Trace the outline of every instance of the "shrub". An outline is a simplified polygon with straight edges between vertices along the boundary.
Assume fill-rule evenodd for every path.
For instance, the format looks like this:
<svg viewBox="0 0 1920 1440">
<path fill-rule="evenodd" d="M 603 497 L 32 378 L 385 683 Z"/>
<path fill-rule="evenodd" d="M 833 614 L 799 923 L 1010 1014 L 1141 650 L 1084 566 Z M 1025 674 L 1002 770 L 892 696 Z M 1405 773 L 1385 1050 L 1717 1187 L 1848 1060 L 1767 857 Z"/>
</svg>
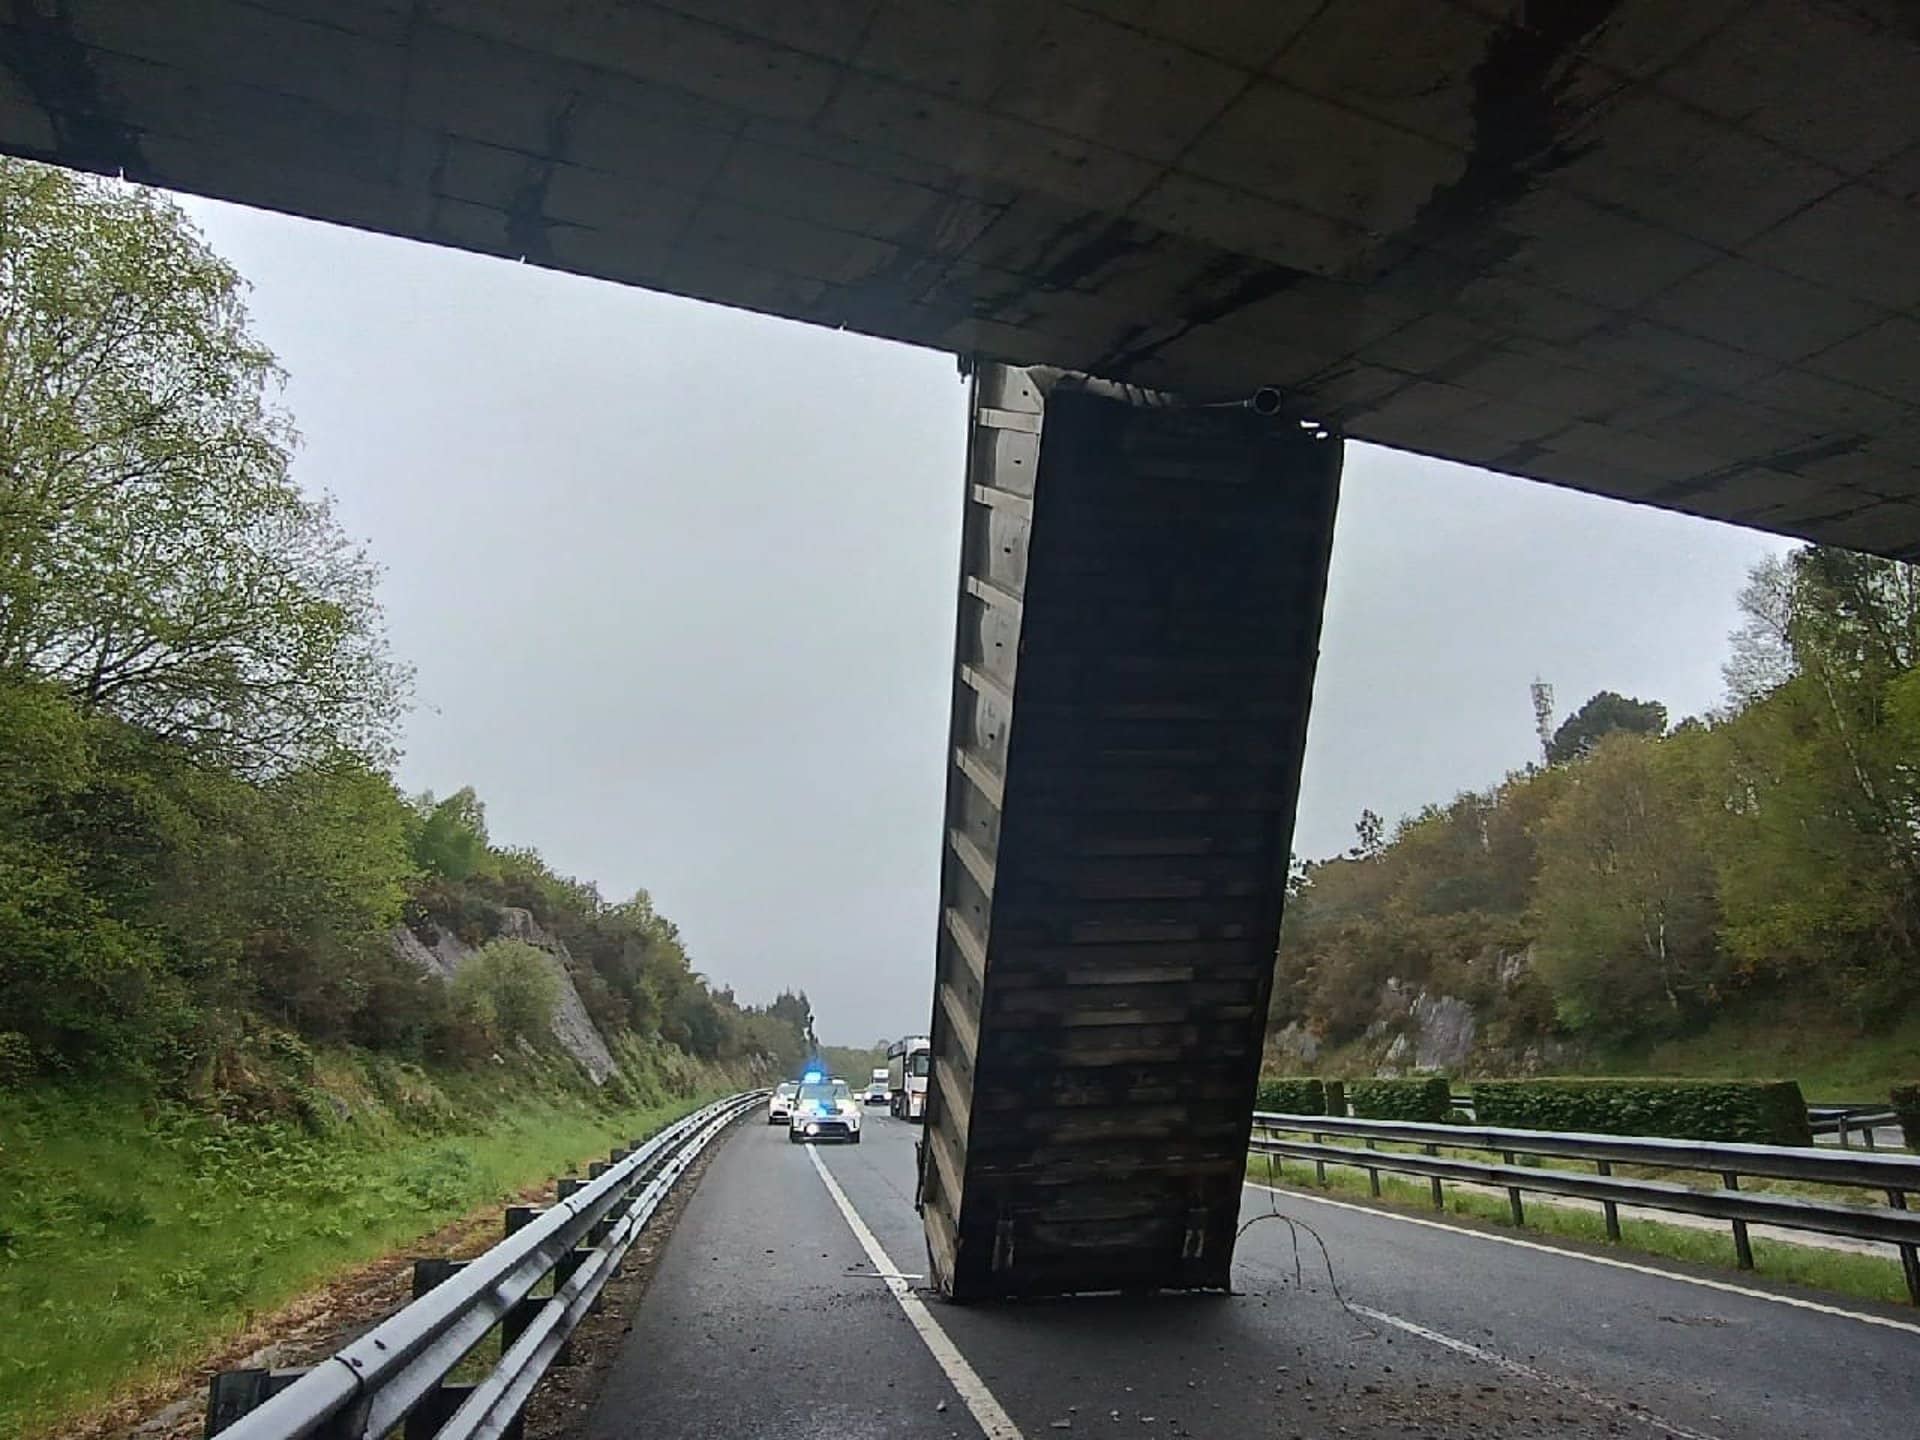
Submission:
<svg viewBox="0 0 1920 1440">
<path fill-rule="evenodd" d="M 1256 1110 L 1289 1114 L 1326 1115 L 1326 1091 L 1322 1080 L 1310 1077 L 1276 1077 L 1261 1079 L 1256 1095 Z"/>
<path fill-rule="evenodd" d="M 0 1031 L 0 1090 L 23 1085 L 32 1077 L 36 1068 L 34 1050 L 26 1036 L 17 1031 Z"/>
<path fill-rule="evenodd" d="M 1796 1082 L 1685 1080 L 1646 1078 L 1550 1078 L 1476 1082 L 1473 1089 L 1477 1121 L 1483 1125 L 1731 1142 L 1806 1145 L 1811 1143 L 1805 1102 Z"/>
<path fill-rule="evenodd" d="M 1890 1100 L 1903 1131 L 1905 1142 L 1909 1149 L 1920 1150 L 1920 1082 L 1892 1087 Z"/>
<path fill-rule="evenodd" d="M 1451 1109 L 1451 1087 L 1447 1078 L 1438 1076 L 1403 1079 L 1356 1080 L 1350 1087 L 1354 1115 L 1365 1118 L 1436 1123 L 1445 1121 Z"/>
<path fill-rule="evenodd" d="M 558 984 L 549 955 L 524 941 L 505 938 L 488 942 L 463 964 L 452 982 L 455 1005 L 496 1038 L 506 1040 L 518 1037 L 533 1041 L 549 1030 L 558 996 Z"/>
</svg>

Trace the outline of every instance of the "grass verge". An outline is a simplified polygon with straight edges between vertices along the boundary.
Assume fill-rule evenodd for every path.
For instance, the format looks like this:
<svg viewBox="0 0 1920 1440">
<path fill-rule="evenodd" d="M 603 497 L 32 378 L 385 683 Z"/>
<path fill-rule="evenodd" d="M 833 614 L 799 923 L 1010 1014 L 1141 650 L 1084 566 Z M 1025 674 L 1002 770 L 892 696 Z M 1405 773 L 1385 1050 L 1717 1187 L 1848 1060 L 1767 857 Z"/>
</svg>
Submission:
<svg viewBox="0 0 1920 1440">
<path fill-rule="evenodd" d="M 1526 1231 L 1547 1237 L 1560 1237 L 1619 1251 L 1633 1251 L 1880 1302 L 1904 1304 L 1908 1297 L 1897 1261 L 1754 1238 L 1754 1272 L 1738 1272 L 1730 1228 L 1717 1232 L 1622 1216 L 1622 1242 L 1609 1242 L 1602 1214 L 1554 1204 L 1529 1194 L 1525 1198 Z M 1247 1163 L 1248 1180 L 1308 1192 L 1350 1197 L 1435 1216 L 1427 1183 L 1382 1174 L 1380 1196 L 1374 1201 L 1364 1171 L 1329 1166 L 1325 1185 L 1316 1182 L 1312 1163 L 1252 1154 Z M 1446 1214 L 1513 1230 L 1507 1199 L 1446 1185 Z"/>
<path fill-rule="evenodd" d="M 670 1097 L 655 1086 L 599 1093 L 561 1065 L 520 1065 L 492 1074 L 392 1075 L 367 1076 L 364 1061 L 337 1062 L 319 1090 L 337 1114 L 320 1132 L 291 1122 L 236 1123 L 199 1109 L 121 1094 L 51 1088 L 0 1098 L 0 1364 L 0 1438 L 57 1433 L 74 1415 L 182 1370 L 265 1311 L 348 1267 L 393 1251 L 476 1209 L 660 1127 L 710 1097 L 704 1092 Z"/>
</svg>

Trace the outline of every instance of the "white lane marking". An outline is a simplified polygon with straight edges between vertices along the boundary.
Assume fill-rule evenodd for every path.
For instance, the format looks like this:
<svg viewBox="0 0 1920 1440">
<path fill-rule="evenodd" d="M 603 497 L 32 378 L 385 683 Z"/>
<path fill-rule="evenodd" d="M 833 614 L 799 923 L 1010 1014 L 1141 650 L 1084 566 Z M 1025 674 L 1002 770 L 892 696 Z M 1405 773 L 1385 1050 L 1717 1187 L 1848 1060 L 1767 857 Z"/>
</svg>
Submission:
<svg viewBox="0 0 1920 1440">
<path fill-rule="evenodd" d="M 1634 1420 L 1681 1440 L 1718 1440 L 1715 1436 L 1680 1425 L 1645 1410 L 1624 1404 L 1574 1383 L 1476 1345 L 1380 1310 L 1355 1303 L 1347 1306 L 1352 1312 L 1490 1365 L 1529 1381 L 1570 1395 L 1606 1410 L 1620 1417 Z"/>
<path fill-rule="evenodd" d="M 1498 1234 L 1328 1198 L 1296 1190 L 1273 1187 L 1248 1181 L 1244 1187 L 1380 1218 L 1448 1232 L 1453 1235 L 1545 1253 L 1565 1258 L 1658 1278 L 1919 1335 L 1920 1324 L 1716 1280 Z"/>
<path fill-rule="evenodd" d="M 924 1304 L 913 1291 L 819 1157 L 818 1151 L 809 1145 L 806 1154 L 862 1248 L 909 1320 L 988 1440 L 1024 1440 L 1024 1436 Z"/>
</svg>

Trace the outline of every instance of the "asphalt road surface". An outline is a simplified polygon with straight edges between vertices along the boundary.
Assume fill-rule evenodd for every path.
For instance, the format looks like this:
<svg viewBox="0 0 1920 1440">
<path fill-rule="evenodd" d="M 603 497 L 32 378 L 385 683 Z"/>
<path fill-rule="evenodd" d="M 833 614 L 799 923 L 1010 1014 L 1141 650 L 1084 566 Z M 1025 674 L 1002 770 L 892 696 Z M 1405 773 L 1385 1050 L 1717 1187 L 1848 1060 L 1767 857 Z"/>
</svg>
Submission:
<svg viewBox="0 0 1920 1440">
<path fill-rule="evenodd" d="M 1920 1318 L 1909 1312 L 1659 1269 L 1619 1255 L 1595 1257 L 1249 1186 L 1232 1296 L 1097 1297 L 956 1308 L 929 1291 L 921 1230 L 912 1206 L 914 1126 L 874 1112 L 861 1146 L 790 1146 L 783 1128 L 746 1122 L 723 1145 L 673 1232 L 624 1348 L 586 1424 L 590 1440 L 648 1437 L 939 1437 L 1050 1440 L 1057 1436 L 1649 1437 L 1920 1437 Z M 1267 1215 L 1277 1206 L 1324 1239 L 1337 1295 L 1315 1237 Z"/>
</svg>

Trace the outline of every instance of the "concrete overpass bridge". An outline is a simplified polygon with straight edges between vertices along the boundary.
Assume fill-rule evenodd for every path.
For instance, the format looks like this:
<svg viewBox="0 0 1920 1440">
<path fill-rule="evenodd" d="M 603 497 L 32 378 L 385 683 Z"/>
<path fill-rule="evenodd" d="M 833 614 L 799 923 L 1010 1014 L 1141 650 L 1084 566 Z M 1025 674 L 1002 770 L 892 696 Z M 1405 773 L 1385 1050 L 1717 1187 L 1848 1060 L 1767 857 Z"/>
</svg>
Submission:
<svg viewBox="0 0 1920 1440">
<path fill-rule="evenodd" d="M 15 0 L 0 20 L 0 148 L 14 154 L 1023 366 L 1053 366 L 1187 397 L 1182 406 L 996 364 L 977 382 L 942 917 L 936 1094 L 922 1179 L 936 1271 L 959 1294 L 1124 1283 L 1224 1284 L 1319 623 L 1340 435 L 1612 496 L 1901 557 L 1920 557 L 1920 18 L 1901 0 L 1157 0 L 656 0 Z M 1272 413 L 1218 407 L 1274 387 Z"/>
</svg>

